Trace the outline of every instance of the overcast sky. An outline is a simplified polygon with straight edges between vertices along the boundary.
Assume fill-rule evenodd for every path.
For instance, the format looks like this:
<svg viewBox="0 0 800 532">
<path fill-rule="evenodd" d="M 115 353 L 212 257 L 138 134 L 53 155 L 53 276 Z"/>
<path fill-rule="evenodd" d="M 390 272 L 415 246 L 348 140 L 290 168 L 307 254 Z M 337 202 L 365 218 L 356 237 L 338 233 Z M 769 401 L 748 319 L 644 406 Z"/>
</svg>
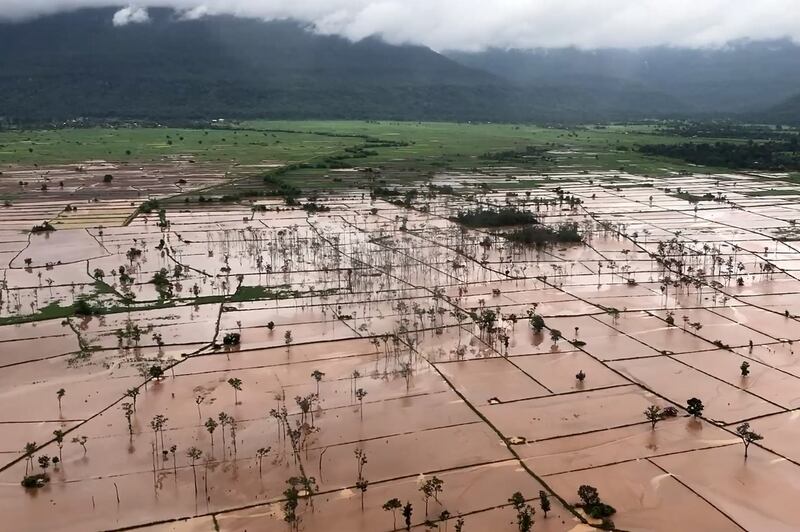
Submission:
<svg viewBox="0 0 800 532">
<path fill-rule="evenodd" d="M 112 18 L 116 25 L 148 22 L 147 7 L 173 7 L 192 18 L 213 14 L 229 14 L 266 19 L 291 18 L 314 24 L 318 32 L 341 35 L 356 40 L 378 34 L 389 42 L 423 44 L 438 50 L 454 49 L 475 50 L 488 47 L 517 48 L 576 46 L 587 48 L 608 47 L 636 47 L 665 44 L 683 46 L 720 46 L 729 41 L 743 38 L 758 39 L 788 37 L 800 42 L 800 0 L 143 0 L 125 7 L 125 2 L 110 2 L 106 0 L 0 0 L 0 18 L 28 18 L 44 14 L 86 7 L 117 5 L 120 9 Z"/>
</svg>

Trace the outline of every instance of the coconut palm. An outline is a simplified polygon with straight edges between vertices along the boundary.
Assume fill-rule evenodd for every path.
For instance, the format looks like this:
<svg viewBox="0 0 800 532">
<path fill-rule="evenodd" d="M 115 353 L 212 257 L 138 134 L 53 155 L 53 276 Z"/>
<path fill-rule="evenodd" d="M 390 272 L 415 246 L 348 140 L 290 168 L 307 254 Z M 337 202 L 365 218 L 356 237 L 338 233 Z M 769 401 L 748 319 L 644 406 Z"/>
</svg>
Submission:
<svg viewBox="0 0 800 532">
<path fill-rule="evenodd" d="M 271 451 L 271 447 L 263 447 L 256 450 L 256 456 L 258 461 L 259 471 L 260 478 L 262 474 L 262 461 L 265 456 Z"/>
<path fill-rule="evenodd" d="M 213 456 L 214 445 L 214 441 L 213 434 L 218 425 L 218 424 L 213 418 L 209 417 L 204 424 L 206 428 L 210 435 L 211 441 L 211 455 Z"/>
<path fill-rule="evenodd" d="M 197 485 L 196 470 L 195 465 L 197 460 L 202 456 L 202 451 L 197 448 L 193 446 L 187 450 L 187 455 L 191 461 L 191 465 L 193 472 L 194 481 L 195 495 L 197 495 Z"/>
<path fill-rule="evenodd" d="M 65 395 L 65 393 L 66 393 L 64 388 L 60 388 L 56 393 L 58 402 L 59 414 L 61 414 L 62 408 L 62 399 Z"/>
<path fill-rule="evenodd" d="M 238 399 L 238 392 L 242 390 L 242 385 L 243 383 L 241 379 L 237 378 L 231 378 L 226 382 L 234 389 L 235 404 L 239 404 Z"/>
<path fill-rule="evenodd" d="M 319 384 L 322 379 L 325 375 L 325 373 L 317 369 L 316 369 L 311 373 L 311 377 L 313 377 L 316 382 L 316 394 L 319 395 Z"/>
</svg>

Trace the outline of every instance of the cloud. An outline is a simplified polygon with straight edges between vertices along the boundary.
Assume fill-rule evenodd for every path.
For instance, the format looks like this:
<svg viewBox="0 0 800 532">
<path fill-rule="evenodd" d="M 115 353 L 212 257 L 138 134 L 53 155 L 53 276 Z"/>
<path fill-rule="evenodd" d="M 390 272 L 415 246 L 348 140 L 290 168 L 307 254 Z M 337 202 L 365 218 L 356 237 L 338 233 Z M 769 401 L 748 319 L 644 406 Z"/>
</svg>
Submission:
<svg viewBox="0 0 800 532">
<path fill-rule="evenodd" d="M 114 13 L 112 20 L 114 26 L 124 26 L 133 23 L 145 23 L 149 21 L 149 15 L 146 9 L 129 5 L 128 7 L 123 8 Z"/>
<path fill-rule="evenodd" d="M 116 12 L 114 19 L 126 23 L 146 21 L 148 7 L 171 7 L 181 13 L 183 19 L 195 19 L 210 15 L 224 14 L 268 20 L 292 18 L 313 25 L 319 33 L 342 35 L 354 41 L 377 34 L 390 42 L 423 44 L 438 50 L 449 49 L 474 50 L 490 47 L 524 48 L 576 46 L 584 48 L 667 45 L 695 47 L 720 46 L 731 40 L 789 38 L 800 42 L 800 11 L 795 0 L 140 0 L 135 7 L 128 7 Z M 0 0 L 0 17 L 17 19 L 80 8 L 120 5 L 108 0 Z"/>
</svg>

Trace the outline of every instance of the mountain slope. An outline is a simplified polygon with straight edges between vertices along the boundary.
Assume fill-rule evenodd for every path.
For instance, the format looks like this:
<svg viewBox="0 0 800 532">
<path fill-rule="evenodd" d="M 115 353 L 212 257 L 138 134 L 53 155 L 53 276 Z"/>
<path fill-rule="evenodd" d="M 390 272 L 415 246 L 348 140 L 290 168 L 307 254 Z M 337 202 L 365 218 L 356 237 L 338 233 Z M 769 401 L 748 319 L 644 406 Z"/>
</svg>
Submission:
<svg viewBox="0 0 800 532">
<path fill-rule="evenodd" d="M 317 35 L 290 21 L 268 22 L 228 17 L 210 17 L 193 21 L 179 21 L 172 10 L 150 9 L 151 22 L 115 28 L 111 22 L 114 9 L 88 9 L 40 18 L 20 24 L 0 23 L 0 116 L 29 120 L 57 120 L 76 117 L 151 118 L 155 119 L 229 117 L 316 118 L 371 118 L 519 121 L 587 121 L 673 115 L 685 109 L 673 99 L 635 83 L 615 80 L 601 87 L 564 87 L 556 83 L 521 85 L 485 71 L 461 64 L 422 46 L 392 46 L 374 38 L 354 43 L 338 37 Z"/>
<path fill-rule="evenodd" d="M 669 94 L 695 111 L 714 113 L 734 113 L 749 112 L 771 106 L 796 93 L 800 82 L 800 47 L 788 40 L 734 43 L 720 49 L 693 49 L 662 47 L 633 50 L 612 49 L 580 50 L 571 48 L 543 50 L 490 50 L 480 53 L 451 52 L 446 55 L 467 66 L 485 70 L 503 78 L 521 83 L 535 84 L 548 83 L 584 88 L 605 84 L 612 80 L 622 80 L 640 85 L 647 90 Z"/>
<path fill-rule="evenodd" d="M 771 107 L 755 115 L 755 118 L 763 118 L 771 122 L 792 125 L 800 125 L 800 93 L 785 100 L 777 105 Z"/>
</svg>

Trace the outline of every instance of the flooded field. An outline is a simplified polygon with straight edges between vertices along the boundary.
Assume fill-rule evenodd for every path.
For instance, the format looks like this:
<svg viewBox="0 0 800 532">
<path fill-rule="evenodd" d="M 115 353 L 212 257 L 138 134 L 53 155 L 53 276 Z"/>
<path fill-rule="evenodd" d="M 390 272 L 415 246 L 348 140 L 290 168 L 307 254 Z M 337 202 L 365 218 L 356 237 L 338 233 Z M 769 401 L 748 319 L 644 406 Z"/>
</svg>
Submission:
<svg viewBox="0 0 800 532">
<path fill-rule="evenodd" d="M 222 183 L 225 173 L 180 162 L 143 171 L 97 166 L 51 168 L 45 197 L 35 168 L 0 175 L 0 188 L 36 187 L 0 211 L 0 428 L 0 514 L 18 530 L 274 531 L 515 531 L 520 517 L 534 513 L 534 530 L 579 531 L 598 526 L 623 530 L 798 530 L 800 521 L 791 499 L 800 489 L 799 417 L 800 361 L 793 349 L 800 336 L 800 194 L 780 176 L 690 175 L 653 179 L 615 172 L 553 172 L 545 178 L 510 167 L 497 168 L 490 187 L 486 175 L 443 173 L 411 185 L 382 184 L 381 192 L 346 187 L 289 205 L 277 197 L 209 206 L 195 202 L 141 211 L 141 202 Z M 547 228 L 576 228 L 581 242 L 513 243 L 509 227 L 465 227 L 454 218 L 474 209 L 526 212 Z M 596 487 L 601 501 L 581 486 Z"/>
</svg>

